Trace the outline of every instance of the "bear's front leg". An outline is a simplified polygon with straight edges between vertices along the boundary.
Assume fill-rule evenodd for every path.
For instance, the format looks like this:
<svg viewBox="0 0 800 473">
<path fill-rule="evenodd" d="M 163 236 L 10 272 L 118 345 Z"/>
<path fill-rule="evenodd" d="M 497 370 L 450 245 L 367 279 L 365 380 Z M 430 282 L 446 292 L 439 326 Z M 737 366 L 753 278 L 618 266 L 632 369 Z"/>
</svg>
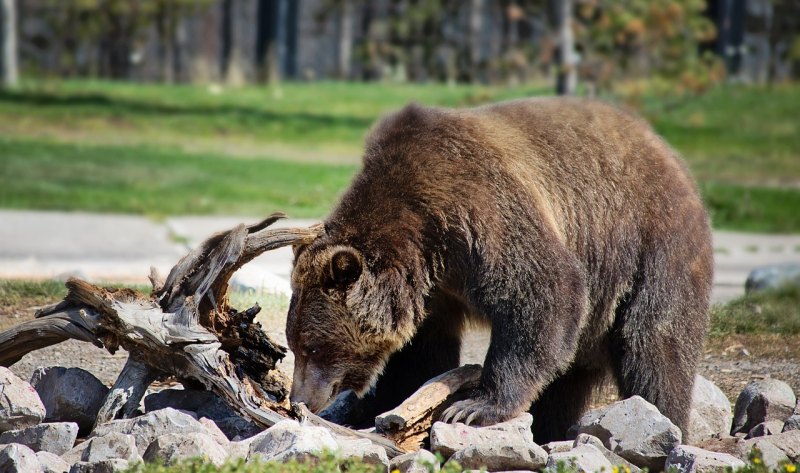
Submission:
<svg viewBox="0 0 800 473">
<path fill-rule="evenodd" d="M 558 260 L 548 267 L 540 261 L 528 267 L 533 271 L 526 274 L 501 274 L 489 281 L 481 281 L 480 287 L 486 289 L 476 293 L 476 307 L 480 308 L 491 322 L 491 339 L 479 385 L 469 399 L 457 402 L 443 412 L 442 420 L 446 422 L 463 422 L 467 424 L 490 425 L 508 420 L 527 410 L 546 386 L 569 367 L 574 358 L 587 307 L 586 287 L 580 269 L 572 256 L 563 254 Z"/>
</svg>

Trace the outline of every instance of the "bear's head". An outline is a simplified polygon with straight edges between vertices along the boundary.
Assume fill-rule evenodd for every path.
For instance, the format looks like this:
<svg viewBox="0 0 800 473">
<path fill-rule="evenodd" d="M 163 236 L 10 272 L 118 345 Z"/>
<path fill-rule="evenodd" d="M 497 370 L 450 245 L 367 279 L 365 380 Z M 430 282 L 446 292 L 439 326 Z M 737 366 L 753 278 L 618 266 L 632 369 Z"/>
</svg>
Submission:
<svg viewBox="0 0 800 473">
<path fill-rule="evenodd" d="M 342 391 L 350 389 L 360 396 L 368 391 L 382 371 L 390 356 L 410 340 L 415 331 L 416 307 L 402 267 L 388 267 L 384 258 L 380 262 L 369 253 L 323 234 L 310 244 L 295 247 L 295 261 L 292 276 L 293 293 L 287 319 L 287 341 L 295 356 L 294 372 L 291 399 L 296 402 L 304 402 L 312 412 L 320 412 Z"/>
</svg>

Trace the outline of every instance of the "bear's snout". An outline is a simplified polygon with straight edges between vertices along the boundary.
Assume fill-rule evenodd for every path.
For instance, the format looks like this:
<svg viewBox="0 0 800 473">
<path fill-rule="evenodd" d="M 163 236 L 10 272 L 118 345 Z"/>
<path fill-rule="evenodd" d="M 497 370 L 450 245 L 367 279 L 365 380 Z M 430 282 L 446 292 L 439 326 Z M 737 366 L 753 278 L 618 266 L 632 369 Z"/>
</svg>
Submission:
<svg viewBox="0 0 800 473">
<path fill-rule="evenodd" d="M 301 402 L 305 404 L 311 412 L 317 413 L 326 408 L 338 393 L 340 384 L 332 375 L 326 374 L 326 370 L 312 362 L 297 358 L 295 363 L 295 367 L 290 398 L 292 402 Z"/>
</svg>

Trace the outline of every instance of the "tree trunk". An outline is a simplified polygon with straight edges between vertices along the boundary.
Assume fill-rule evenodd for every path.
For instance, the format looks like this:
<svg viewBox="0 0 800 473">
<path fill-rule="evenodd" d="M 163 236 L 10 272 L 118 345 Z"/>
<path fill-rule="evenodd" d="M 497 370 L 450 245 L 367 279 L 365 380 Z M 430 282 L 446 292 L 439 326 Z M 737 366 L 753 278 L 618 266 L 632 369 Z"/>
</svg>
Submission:
<svg viewBox="0 0 800 473">
<path fill-rule="evenodd" d="M 577 57 L 574 48 L 574 38 L 572 28 L 572 22 L 573 0 L 551 0 L 550 5 L 553 24 L 558 36 L 556 62 L 557 67 L 556 90 L 557 94 L 562 95 L 574 95 L 577 87 Z"/>
<path fill-rule="evenodd" d="M 353 17 L 354 13 L 353 4 L 353 0 L 341 0 L 341 5 L 339 11 L 339 26 L 338 49 L 338 73 L 339 79 L 346 80 L 350 78 L 353 35 Z"/>
<path fill-rule="evenodd" d="M 292 36 L 295 32 L 292 25 L 286 25 L 287 22 L 295 21 L 296 15 L 296 1 L 289 4 L 284 0 L 259 0 L 257 6 L 256 72 L 257 80 L 263 83 L 276 84 L 280 82 L 282 75 L 282 69 L 284 65 L 289 75 L 293 74 L 293 67 L 289 67 L 289 63 L 295 60 L 283 56 L 294 54 L 295 50 Z M 281 54 L 281 44 L 286 51 Z"/>
<path fill-rule="evenodd" d="M 469 21 L 469 41 L 470 81 L 474 83 L 479 81 L 481 73 L 480 69 L 482 60 L 482 52 L 483 46 L 482 42 L 483 12 L 483 0 L 471 0 L 470 4 Z"/>
<path fill-rule="evenodd" d="M 17 48 L 17 20 L 15 0 L 0 0 L 0 33 L 0 39 L 2 51 L 0 51 L 0 69 L 2 69 L 2 86 L 11 87 L 16 85 L 18 81 Z"/>
</svg>

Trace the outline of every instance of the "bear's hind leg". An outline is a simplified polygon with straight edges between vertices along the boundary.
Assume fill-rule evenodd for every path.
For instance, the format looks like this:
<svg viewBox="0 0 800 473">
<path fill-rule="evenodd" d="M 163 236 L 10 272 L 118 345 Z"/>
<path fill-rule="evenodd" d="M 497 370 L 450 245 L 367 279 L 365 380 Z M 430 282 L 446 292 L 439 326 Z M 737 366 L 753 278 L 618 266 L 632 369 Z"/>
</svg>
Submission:
<svg viewBox="0 0 800 473">
<path fill-rule="evenodd" d="M 686 254 L 684 250 L 665 248 L 661 251 L 650 251 L 641 263 L 640 270 L 630 293 L 617 309 L 610 345 L 613 369 L 621 394 L 624 398 L 639 395 L 654 405 L 684 432 L 687 427 L 697 362 L 706 336 L 712 265 L 710 248 L 685 245 L 697 252 L 690 260 L 681 262 L 679 257 Z"/>
<path fill-rule="evenodd" d="M 556 378 L 542 393 L 532 406 L 530 411 L 533 416 L 533 433 L 535 442 L 539 444 L 565 439 L 568 429 L 577 422 L 590 403 L 592 395 L 596 389 L 606 378 L 607 372 L 602 369 L 581 367 L 573 365 L 562 375 Z"/>
</svg>

